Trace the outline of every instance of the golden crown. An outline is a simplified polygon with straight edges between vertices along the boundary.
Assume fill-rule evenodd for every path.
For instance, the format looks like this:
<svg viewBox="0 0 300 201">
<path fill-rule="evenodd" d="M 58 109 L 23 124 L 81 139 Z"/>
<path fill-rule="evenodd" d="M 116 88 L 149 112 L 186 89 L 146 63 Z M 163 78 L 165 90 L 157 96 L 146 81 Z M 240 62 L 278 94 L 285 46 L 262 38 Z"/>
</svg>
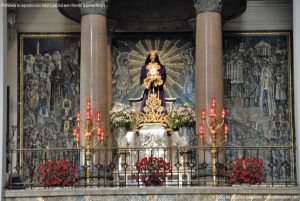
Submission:
<svg viewBox="0 0 300 201">
<path fill-rule="evenodd" d="M 148 53 L 150 54 L 153 53 L 157 54 L 157 51 L 156 50 L 152 50 Z"/>
</svg>

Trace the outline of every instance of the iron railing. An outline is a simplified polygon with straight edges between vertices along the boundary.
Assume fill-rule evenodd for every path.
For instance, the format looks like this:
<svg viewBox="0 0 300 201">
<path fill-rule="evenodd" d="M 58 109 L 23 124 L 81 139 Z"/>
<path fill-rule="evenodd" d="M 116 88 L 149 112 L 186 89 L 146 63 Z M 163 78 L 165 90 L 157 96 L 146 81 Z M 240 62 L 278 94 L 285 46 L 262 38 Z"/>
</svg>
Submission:
<svg viewBox="0 0 300 201">
<path fill-rule="evenodd" d="M 70 186 L 75 187 L 87 187 L 91 186 L 106 187 L 115 187 L 144 186 L 145 184 L 139 179 L 140 173 L 136 168 L 136 162 L 141 160 L 145 156 L 161 157 L 171 165 L 172 173 L 166 177 L 166 181 L 162 185 L 171 186 L 212 186 L 211 167 L 211 147 L 202 147 L 195 146 L 191 147 L 176 147 L 144 148 L 102 148 L 92 149 L 92 158 L 91 167 L 88 167 L 84 159 L 85 153 L 85 149 L 67 149 L 63 148 L 41 149 L 13 149 L 7 150 L 7 174 L 8 176 L 6 189 L 19 189 L 41 187 L 46 187 L 37 178 L 37 170 L 39 164 L 43 164 L 48 160 L 58 160 L 63 159 L 73 164 L 77 167 L 77 172 L 75 182 Z M 253 156 L 263 160 L 263 164 L 265 175 L 264 181 L 258 185 L 273 186 L 292 186 L 296 185 L 295 165 L 295 146 L 262 146 L 258 147 L 218 147 L 217 171 L 217 184 L 220 186 L 232 186 L 228 179 L 226 166 L 238 157 Z M 91 175 L 90 179 L 86 177 L 87 168 L 90 168 Z"/>
</svg>

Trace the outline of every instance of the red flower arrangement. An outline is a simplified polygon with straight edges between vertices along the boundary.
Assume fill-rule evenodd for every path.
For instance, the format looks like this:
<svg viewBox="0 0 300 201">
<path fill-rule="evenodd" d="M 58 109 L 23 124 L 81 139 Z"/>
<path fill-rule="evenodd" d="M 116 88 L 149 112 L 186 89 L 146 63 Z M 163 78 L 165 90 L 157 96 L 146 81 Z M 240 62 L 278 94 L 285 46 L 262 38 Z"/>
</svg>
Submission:
<svg viewBox="0 0 300 201">
<path fill-rule="evenodd" d="M 56 186 L 60 186 L 65 187 L 63 186 L 68 186 L 74 183 L 76 174 L 77 173 L 77 169 L 75 165 L 63 159 L 62 159 L 58 162 L 54 160 L 48 160 L 43 164 L 39 164 L 37 168 L 37 172 L 36 176 L 38 181 L 45 186 L 50 187 Z"/>
<path fill-rule="evenodd" d="M 265 181 L 265 173 L 263 167 L 263 161 L 254 157 L 250 156 L 245 156 L 247 157 L 240 158 L 236 158 L 233 163 L 227 164 L 226 168 L 228 172 L 226 175 L 229 179 L 230 183 L 233 184 L 240 183 L 238 184 L 244 183 L 255 184 L 259 184 L 264 181 Z"/>
<path fill-rule="evenodd" d="M 166 177 L 169 177 L 172 173 L 171 165 L 162 158 L 152 157 L 145 157 L 137 162 L 135 163 L 137 172 L 138 170 L 137 177 L 141 181 L 147 186 L 158 186 L 163 185 L 166 180 Z"/>
</svg>

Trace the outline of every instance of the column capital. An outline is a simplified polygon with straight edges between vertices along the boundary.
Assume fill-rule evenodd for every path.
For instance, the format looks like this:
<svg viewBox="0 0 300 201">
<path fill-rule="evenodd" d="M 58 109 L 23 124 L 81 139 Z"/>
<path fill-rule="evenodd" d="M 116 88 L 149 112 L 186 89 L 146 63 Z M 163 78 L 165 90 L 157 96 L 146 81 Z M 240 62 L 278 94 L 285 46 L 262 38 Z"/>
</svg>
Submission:
<svg viewBox="0 0 300 201">
<path fill-rule="evenodd" d="M 79 4 L 81 4 L 80 10 L 81 14 L 81 16 L 91 14 L 98 14 L 105 15 L 106 17 L 107 10 L 109 6 L 109 1 L 111 0 L 78 0 Z"/>
<path fill-rule="evenodd" d="M 197 14 L 201 12 L 221 12 L 222 10 L 222 0 L 194 0 L 194 5 Z"/>
</svg>

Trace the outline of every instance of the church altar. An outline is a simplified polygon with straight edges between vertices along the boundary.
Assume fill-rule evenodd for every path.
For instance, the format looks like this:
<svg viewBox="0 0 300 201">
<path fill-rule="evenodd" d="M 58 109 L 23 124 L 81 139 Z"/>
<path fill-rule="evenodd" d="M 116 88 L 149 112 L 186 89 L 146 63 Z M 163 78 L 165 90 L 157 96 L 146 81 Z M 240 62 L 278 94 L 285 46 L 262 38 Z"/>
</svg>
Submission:
<svg viewBox="0 0 300 201">
<path fill-rule="evenodd" d="M 173 172 L 172 179 L 166 181 L 167 186 L 188 184 L 187 182 L 191 179 L 189 174 L 185 174 L 185 167 L 179 164 L 185 164 L 188 160 L 185 154 L 191 150 L 184 149 L 180 152 L 175 148 L 193 146 L 195 135 L 194 128 L 182 128 L 177 131 L 168 132 L 166 128 L 159 124 L 154 124 L 152 125 L 144 125 L 140 128 L 136 125 L 134 125 L 133 131 L 127 131 L 124 129 L 117 129 L 115 136 L 118 148 L 122 150 L 118 156 L 117 161 L 117 168 L 114 173 L 116 176 L 114 180 L 127 186 L 133 185 L 137 185 L 137 180 L 131 176 L 137 174 L 136 167 L 136 163 L 143 158 L 152 158 L 150 157 L 160 158 L 169 163 L 175 168 L 177 163 L 177 172 Z M 139 119 L 142 97 L 139 98 L 133 98 L 129 99 L 132 108 L 136 111 L 135 116 Z M 177 98 L 166 98 L 166 104 L 167 112 L 170 113 L 173 109 L 173 105 Z"/>
</svg>

